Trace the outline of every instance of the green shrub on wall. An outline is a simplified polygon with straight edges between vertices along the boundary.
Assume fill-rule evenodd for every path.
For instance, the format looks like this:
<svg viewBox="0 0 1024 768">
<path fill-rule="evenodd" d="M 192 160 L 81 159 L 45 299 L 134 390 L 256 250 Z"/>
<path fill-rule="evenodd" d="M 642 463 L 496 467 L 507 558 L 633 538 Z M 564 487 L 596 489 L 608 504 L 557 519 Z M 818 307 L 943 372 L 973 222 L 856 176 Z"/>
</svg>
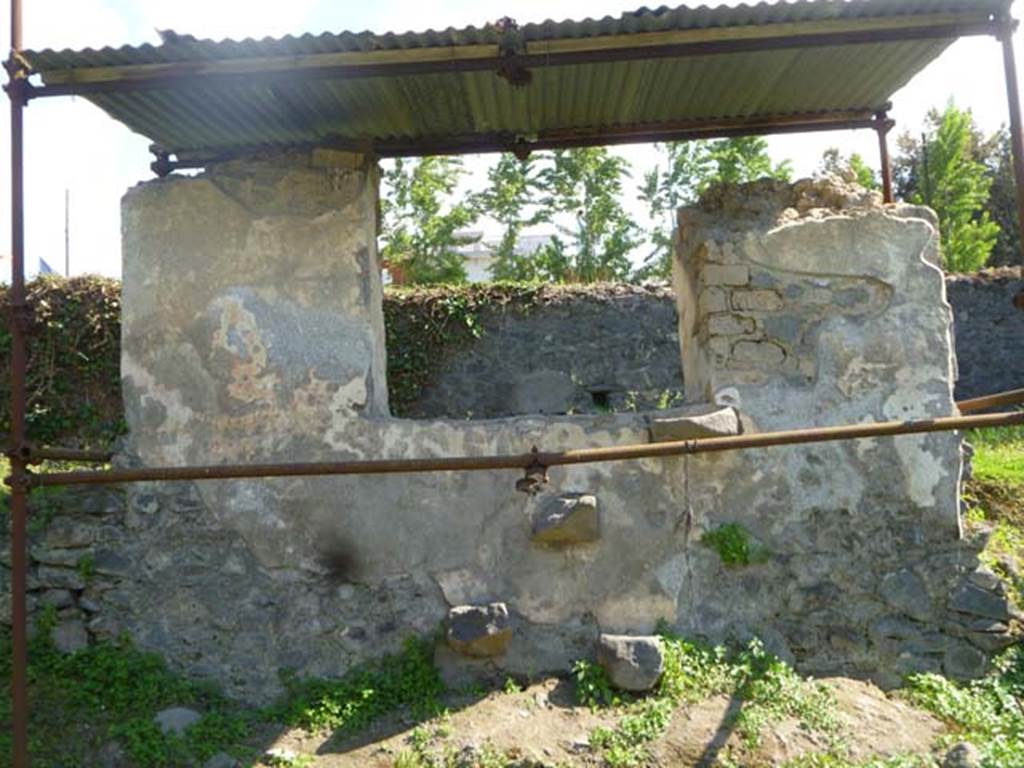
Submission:
<svg viewBox="0 0 1024 768">
<path fill-rule="evenodd" d="M 123 431 L 119 367 L 120 345 L 120 282 L 105 278 L 89 276 L 67 279 L 43 276 L 27 286 L 28 300 L 35 313 L 29 342 L 28 390 L 28 438 L 41 445 L 107 446 Z M 10 334 L 5 322 L 0 329 L 0 429 L 6 434 L 10 428 Z M 0 286 L 0 303 L 7 316 L 9 287 Z"/>
</svg>

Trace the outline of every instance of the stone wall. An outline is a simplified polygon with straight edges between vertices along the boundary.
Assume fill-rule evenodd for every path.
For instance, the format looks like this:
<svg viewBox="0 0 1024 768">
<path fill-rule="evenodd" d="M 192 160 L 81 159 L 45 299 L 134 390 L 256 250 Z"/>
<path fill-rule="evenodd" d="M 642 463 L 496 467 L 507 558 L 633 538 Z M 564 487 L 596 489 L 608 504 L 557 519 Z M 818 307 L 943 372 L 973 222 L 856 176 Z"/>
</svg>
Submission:
<svg viewBox="0 0 1024 768">
<path fill-rule="evenodd" d="M 451 350 L 406 416 L 413 418 L 495 418 L 524 413 L 594 413 L 606 410 L 645 410 L 679 403 L 683 390 L 674 294 L 669 288 L 654 284 L 641 286 L 591 286 L 547 292 L 524 306 L 514 303 L 481 314 L 482 335 L 472 344 Z M 1024 387 L 1024 312 L 1013 304 L 1023 285 L 1019 269 L 1005 269 L 970 275 L 951 275 L 946 278 L 948 301 L 954 310 L 954 338 L 959 374 L 954 392 L 958 400 Z M 832 311 L 823 293 L 809 290 L 800 308 L 820 317 Z M 739 307 L 756 311 L 759 302 L 776 303 L 770 292 L 755 288 L 737 299 Z M 836 297 L 844 313 L 862 298 L 858 291 L 840 291 Z M 480 381 L 503 381 L 501 388 L 481 386 Z"/>
<path fill-rule="evenodd" d="M 470 346 L 452 351 L 407 414 L 410 418 L 495 418 L 534 413 L 594 413 L 664 407 L 682 400 L 682 375 L 679 357 L 675 302 L 672 292 L 665 286 L 603 285 L 547 288 L 527 302 L 498 307 L 480 314 L 481 337 Z M 501 386 L 488 386 L 483 382 L 500 382 Z"/>
<path fill-rule="evenodd" d="M 1024 279 L 1020 268 L 1006 268 L 969 275 L 952 275 L 947 278 L 947 290 L 955 315 L 955 338 L 959 375 L 956 391 L 959 400 L 1024 387 L 1024 306 L 1019 303 L 1024 291 Z"/>
<path fill-rule="evenodd" d="M 968 677 L 984 670 L 987 652 L 1008 641 L 1009 605 L 992 576 L 976 567 L 979 542 L 961 539 L 957 500 L 960 464 L 958 440 L 949 434 L 554 468 L 547 483 L 523 492 L 522 472 L 490 472 L 157 484 L 68 496 L 33 535 L 32 601 L 56 603 L 65 647 L 125 631 L 187 672 L 219 680 L 231 693 L 265 701 L 279 689 L 278 669 L 329 677 L 445 625 L 437 659 L 449 673 L 565 672 L 575 658 L 593 655 L 599 633 L 649 634 L 661 620 L 681 633 L 718 640 L 756 636 L 809 673 L 846 672 L 893 684 L 906 671 L 932 669 Z M 381 379 L 380 289 L 375 262 L 374 169 L 352 156 L 301 156 L 225 166 L 197 177 L 148 182 L 125 196 L 124 378 L 129 435 L 118 462 L 151 464 L 318 460 L 500 454 L 630 444 L 798 425 L 952 414 L 950 314 L 934 259 L 936 232 L 926 212 L 893 208 L 829 185 L 753 186 L 720 195 L 681 215 L 678 273 L 682 357 L 690 404 L 673 410 L 473 421 L 401 420 L 388 417 Z M 727 567 L 704 536 L 729 524 L 744 532 L 758 556 L 746 567 Z"/>
</svg>

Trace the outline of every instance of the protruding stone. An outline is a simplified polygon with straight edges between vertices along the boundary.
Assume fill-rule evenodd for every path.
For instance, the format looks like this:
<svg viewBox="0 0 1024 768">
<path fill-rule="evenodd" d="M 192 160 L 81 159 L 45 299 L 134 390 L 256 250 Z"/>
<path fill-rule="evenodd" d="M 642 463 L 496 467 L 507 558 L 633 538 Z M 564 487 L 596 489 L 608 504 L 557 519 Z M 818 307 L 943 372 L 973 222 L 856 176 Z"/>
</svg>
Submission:
<svg viewBox="0 0 1024 768">
<path fill-rule="evenodd" d="M 733 407 L 709 407 L 672 409 L 660 412 L 650 417 L 651 442 L 671 442 L 691 439 L 735 435 L 741 432 L 739 416 Z"/>
<path fill-rule="evenodd" d="M 61 621 L 53 630 L 51 638 L 55 648 L 62 653 L 69 654 L 85 649 L 88 645 L 89 639 L 84 623 L 76 619 Z"/>
<path fill-rule="evenodd" d="M 600 536 L 600 527 L 599 514 L 596 497 L 590 494 L 574 493 L 547 497 L 541 500 L 533 518 L 532 533 L 532 540 L 539 543 L 564 545 L 586 543 L 598 540 Z"/>
<path fill-rule="evenodd" d="M 980 752 L 977 747 L 968 742 L 960 742 L 953 746 L 947 753 L 943 762 L 943 768 L 979 768 L 982 764 L 982 758 Z"/>
<path fill-rule="evenodd" d="M 651 690 L 657 683 L 663 672 L 664 662 L 660 639 L 655 636 L 625 636 L 604 634 L 599 637 L 597 652 L 598 662 L 606 672 L 610 681 L 615 687 L 626 691 L 639 692 Z"/>
<path fill-rule="evenodd" d="M 1009 617 L 1009 604 L 1006 596 L 994 593 L 982 588 L 971 582 L 965 582 L 954 594 L 950 604 L 953 610 L 974 616 L 994 619 L 998 621 L 1006 621 Z"/>
<path fill-rule="evenodd" d="M 154 716 L 153 722 L 160 727 L 164 734 L 173 733 L 177 735 L 183 735 L 187 729 L 200 721 L 202 717 L 198 712 L 184 707 L 172 707 L 161 711 Z"/>
<path fill-rule="evenodd" d="M 988 670 L 988 658 L 983 652 L 961 641 L 950 641 L 943 659 L 943 668 L 946 675 L 951 678 L 958 680 L 974 679 L 983 675 Z"/>
<path fill-rule="evenodd" d="M 485 605 L 466 605 L 453 607 L 448 614 L 446 625 L 446 640 L 453 649 L 466 656 L 481 658 L 497 656 L 504 653 L 512 636 L 512 631 L 507 606 L 503 603 L 492 603 Z"/>
<path fill-rule="evenodd" d="M 909 569 L 904 569 L 887 575 L 883 579 L 880 586 L 880 592 L 883 598 L 893 607 L 913 618 L 924 621 L 931 616 L 932 601 L 921 578 Z"/>
</svg>

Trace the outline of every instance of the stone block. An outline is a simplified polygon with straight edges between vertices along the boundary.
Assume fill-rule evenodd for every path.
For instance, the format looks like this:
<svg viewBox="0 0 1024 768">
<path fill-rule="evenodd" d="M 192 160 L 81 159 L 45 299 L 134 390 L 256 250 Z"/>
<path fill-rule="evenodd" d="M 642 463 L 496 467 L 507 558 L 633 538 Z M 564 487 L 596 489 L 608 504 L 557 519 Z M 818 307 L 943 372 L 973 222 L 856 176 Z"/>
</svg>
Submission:
<svg viewBox="0 0 1024 768">
<path fill-rule="evenodd" d="M 709 314 L 728 311 L 729 306 L 727 293 L 723 288 L 706 288 L 701 292 L 700 299 L 700 308 L 702 313 Z"/>
<path fill-rule="evenodd" d="M 29 589 L 48 588 L 58 589 L 81 590 L 85 588 L 86 584 L 81 574 L 76 569 L 56 566 L 41 565 L 29 579 Z"/>
<path fill-rule="evenodd" d="M 749 311 L 772 312 L 782 309 L 783 301 L 780 295 L 772 290 L 741 290 L 732 292 L 731 299 L 732 308 L 739 311 Z"/>
<path fill-rule="evenodd" d="M 785 361 L 786 355 L 785 351 L 777 344 L 770 342 L 740 341 L 735 344 L 732 351 L 733 359 L 739 363 L 766 366 L 779 366 Z"/>
<path fill-rule="evenodd" d="M 464 605 L 451 608 L 448 613 L 445 632 L 447 641 L 453 650 L 470 657 L 483 658 L 503 655 L 513 635 L 507 607 L 504 603 L 491 603 L 486 605 Z"/>
<path fill-rule="evenodd" d="M 597 660 L 606 673 L 610 681 L 615 687 L 625 691 L 640 692 L 651 690 L 657 683 L 663 673 L 664 661 L 660 638 L 656 636 L 630 636 L 602 634 L 598 639 L 597 652 Z"/>
<path fill-rule="evenodd" d="M 95 529 L 91 526 L 67 519 L 59 519 L 51 522 L 44 532 L 42 540 L 47 549 L 65 549 L 85 547 L 93 543 L 95 539 Z"/>
<path fill-rule="evenodd" d="M 887 574 L 882 580 L 879 591 L 883 598 L 893 607 L 913 618 L 924 621 L 932 616 L 932 601 L 921 578 L 908 569 L 903 569 L 894 573 Z"/>
<path fill-rule="evenodd" d="M 975 679 L 985 674 L 988 668 L 988 660 L 986 654 L 966 643 L 961 641 L 951 640 L 943 658 L 943 669 L 946 675 L 957 680 L 964 680 Z"/>
<path fill-rule="evenodd" d="M 950 603 L 951 609 L 958 612 L 975 616 L 994 619 L 998 621 L 1006 621 L 1010 617 L 1008 600 L 1006 596 L 995 593 L 982 588 L 971 582 L 965 582 L 955 592 Z"/>
<path fill-rule="evenodd" d="M 539 503 L 534 515 L 531 538 L 535 543 L 566 545 L 586 543 L 600 539 L 600 521 L 597 500 L 594 495 L 578 493 L 544 497 Z"/>
<path fill-rule="evenodd" d="M 200 721 L 202 717 L 199 713 L 191 709 L 182 707 L 173 707 L 162 710 L 154 716 L 153 722 L 160 727 L 162 733 L 167 734 L 172 733 L 180 736 L 184 734 L 187 729 Z"/>
<path fill-rule="evenodd" d="M 538 371 L 523 376 L 513 382 L 509 396 L 508 410 L 516 414 L 565 414 L 571 409 L 577 392 L 576 385 L 566 373 L 551 371 Z"/>
<path fill-rule="evenodd" d="M 710 334 L 719 336 L 740 335 L 753 333 L 757 324 L 750 318 L 725 313 L 708 316 L 708 329 Z"/>
<path fill-rule="evenodd" d="M 742 431 L 739 416 L 733 407 L 710 407 L 696 412 L 691 408 L 674 409 L 657 413 L 649 417 L 652 442 L 670 442 L 694 439 L 735 435 Z"/>
<path fill-rule="evenodd" d="M 742 265 L 709 264 L 705 265 L 701 273 L 704 284 L 711 286 L 717 285 L 734 286 L 742 286 L 748 284 L 750 277 L 749 267 Z"/>
<path fill-rule="evenodd" d="M 979 749 L 974 745 L 968 742 L 959 742 L 949 749 L 943 760 L 942 768 L 981 768 L 982 764 L 982 756 Z"/>
<path fill-rule="evenodd" d="M 82 621 L 75 619 L 69 619 L 59 623 L 54 627 L 51 638 L 55 648 L 62 653 L 69 654 L 85 649 L 88 645 L 89 640 L 87 631 Z"/>
</svg>

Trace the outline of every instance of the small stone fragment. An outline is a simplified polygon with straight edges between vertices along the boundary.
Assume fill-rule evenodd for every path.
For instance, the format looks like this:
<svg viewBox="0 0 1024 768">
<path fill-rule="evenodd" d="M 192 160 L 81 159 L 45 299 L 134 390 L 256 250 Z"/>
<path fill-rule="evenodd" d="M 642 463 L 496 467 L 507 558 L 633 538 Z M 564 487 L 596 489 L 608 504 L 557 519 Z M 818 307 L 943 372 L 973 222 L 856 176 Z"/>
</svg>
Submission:
<svg viewBox="0 0 1024 768">
<path fill-rule="evenodd" d="M 598 640 L 597 658 L 612 684 L 621 690 L 639 692 L 650 690 L 656 685 L 663 672 L 664 662 L 660 639 L 655 636 L 622 636 L 602 634 Z"/>
<path fill-rule="evenodd" d="M 453 649 L 464 655 L 479 658 L 497 656 L 504 653 L 512 636 L 512 631 L 507 606 L 503 603 L 492 603 L 485 605 L 466 605 L 453 607 L 449 612 L 446 623 L 446 640 Z"/>
<path fill-rule="evenodd" d="M 197 711 L 182 707 L 173 707 L 161 711 L 155 715 L 153 722 L 159 726 L 164 734 L 173 733 L 177 735 L 183 735 L 186 730 L 201 720 L 201 716 Z"/>
<path fill-rule="evenodd" d="M 592 542 L 598 540 L 600 536 L 599 515 L 596 496 L 579 493 L 546 497 L 540 502 L 534 516 L 532 528 L 532 540 L 539 543 L 550 544 L 574 544 Z"/>
<path fill-rule="evenodd" d="M 943 768 L 980 768 L 982 763 L 981 759 L 981 755 L 977 747 L 968 742 L 960 742 L 953 746 L 947 753 L 943 762 Z"/>
<path fill-rule="evenodd" d="M 55 648 L 62 653 L 69 654 L 85 649 L 88 645 L 89 639 L 84 623 L 76 619 L 61 621 L 53 630 L 51 638 Z"/>
</svg>

